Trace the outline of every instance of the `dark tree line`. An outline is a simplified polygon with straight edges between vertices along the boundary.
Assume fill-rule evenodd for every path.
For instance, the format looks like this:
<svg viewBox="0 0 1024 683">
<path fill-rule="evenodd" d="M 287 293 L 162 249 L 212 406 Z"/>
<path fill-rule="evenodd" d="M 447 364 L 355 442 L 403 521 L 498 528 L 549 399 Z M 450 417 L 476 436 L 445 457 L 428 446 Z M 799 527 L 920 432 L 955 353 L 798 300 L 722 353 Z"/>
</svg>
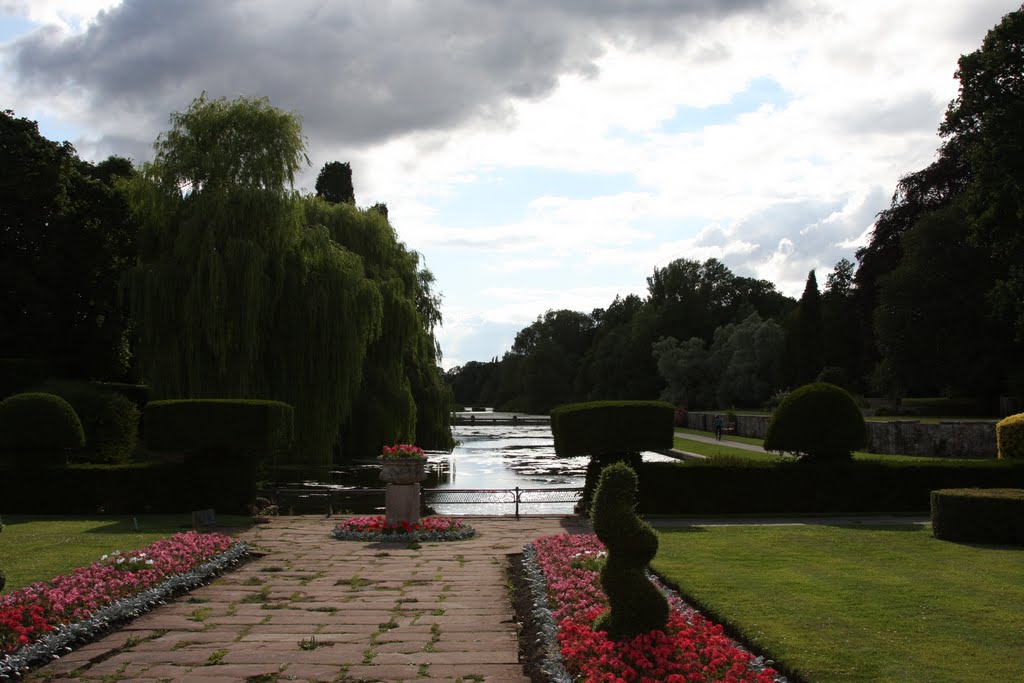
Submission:
<svg viewBox="0 0 1024 683">
<path fill-rule="evenodd" d="M 440 298 L 421 256 L 401 243 L 382 204 L 366 209 L 356 208 L 349 164 L 331 162 L 321 172 L 315 197 L 292 191 L 295 174 L 308 160 L 297 116 L 271 107 L 265 99 L 210 100 L 203 96 L 172 118 L 172 128 L 157 138 L 155 160 L 135 169 L 128 160 L 113 157 L 97 165 L 79 159 L 72 145 L 45 140 L 35 123 L 6 112 L 0 120 L 0 293 L 0 357 L 42 361 L 57 378 L 140 381 L 149 385 L 151 398 L 272 398 L 296 407 L 296 465 L 320 468 L 337 458 L 373 456 L 386 443 L 414 441 L 428 448 L 450 448 L 451 390 L 443 383 L 434 329 L 441 323 Z"/>
<path fill-rule="evenodd" d="M 661 397 L 692 408 L 759 407 L 780 391 L 817 379 L 838 383 L 858 393 L 885 396 L 971 397 L 981 411 L 995 412 L 998 396 L 1024 396 L 1024 95 L 1024 5 L 990 31 L 979 49 L 959 59 L 960 93 L 950 104 L 938 132 L 942 140 L 935 162 L 900 179 L 890 206 L 878 214 L 869 243 L 856 253 L 857 265 L 843 258 L 826 277 L 823 292 L 811 270 L 799 302 L 781 295 L 772 283 L 733 275 L 721 262 L 681 259 L 653 271 L 645 298 L 630 295 L 592 312 L 550 311 L 517 335 L 513 349 L 500 360 L 467 363 L 446 373 L 458 403 L 541 412 L 569 400 Z"/>
</svg>

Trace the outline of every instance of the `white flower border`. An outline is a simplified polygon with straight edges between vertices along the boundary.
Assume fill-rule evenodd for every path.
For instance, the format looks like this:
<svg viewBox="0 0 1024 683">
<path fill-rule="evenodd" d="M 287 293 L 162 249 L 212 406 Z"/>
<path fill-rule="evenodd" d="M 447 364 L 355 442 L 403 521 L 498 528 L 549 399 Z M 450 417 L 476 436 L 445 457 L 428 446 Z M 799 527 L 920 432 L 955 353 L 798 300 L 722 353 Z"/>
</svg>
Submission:
<svg viewBox="0 0 1024 683">
<path fill-rule="evenodd" d="M 548 605 L 547 588 L 546 580 L 537 562 L 537 552 L 532 543 L 523 546 L 523 564 L 527 581 L 530 586 L 533 608 L 533 616 L 539 625 L 540 636 L 545 652 L 543 671 L 549 676 L 552 683 L 572 683 L 572 678 L 565 669 L 557 639 L 558 627 L 555 623 Z M 658 576 L 647 570 L 647 576 L 669 601 L 672 607 L 686 615 L 700 613 L 687 603 L 674 591 L 663 583 Z M 773 661 L 762 656 L 755 656 L 748 664 L 748 669 L 755 672 L 760 672 L 773 665 Z M 749 650 L 730 638 L 733 645 L 738 649 L 754 656 Z M 788 679 L 780 674 L 775 677 L 775 683 L 788 683 Z"/>
<path fill-rule="evenodd" d="M 330 534 L 336 539 L 344 541 L 379 542 L 410 543 L 415 542 L 442 542 L 466 540 L 475 536 L 476 530 L 469 524 L 460 522 L 460 528 L 444 531 L 421 530 L 408 532 L 388 533 L 365 531 L 356 531 L 334 528 Z"/>
<path fill-rule="evenodd" d="M 0 658 L 0 681 L 18 679 L 31 668 L 54 659 L 73 650 L 76 646 L 90 641 L 99 634 L 111 629 L 120 623 L 133 619 L 161 604 L 172 594 L 190 590 L 201 585 L 212 576 L 239 562 L 250 551 L 245 542 L 238 542 L 226 551 L 203 564 L 182 574 L 173 576 L 157 586 L 130 597 L 118 601 L 97 610 L 89 618 L 73 623 L 60 625 L 38 640 Z"/>
</svg>

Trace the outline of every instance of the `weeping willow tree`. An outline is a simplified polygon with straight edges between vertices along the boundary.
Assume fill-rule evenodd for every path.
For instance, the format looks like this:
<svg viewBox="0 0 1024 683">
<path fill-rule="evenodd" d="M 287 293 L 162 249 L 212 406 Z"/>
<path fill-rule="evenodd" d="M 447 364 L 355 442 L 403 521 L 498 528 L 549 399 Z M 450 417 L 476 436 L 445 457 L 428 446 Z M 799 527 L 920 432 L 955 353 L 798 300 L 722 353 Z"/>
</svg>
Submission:
<svg viewBox="0 0 1024 683">
<path fill-rule="evenodd" d="M 304 222 L 325 226 L 333 240 L 362 257 L 367 276 L 376 284 L 382 299 L 381 336 L 371 344 L 363 366 L 361 396 L 349 421 L 342 430 L 340 442 L 342 457 L 378 452 L 383 443 L 414 442 L 426 448 L 451 448 L 452 442 L 449 420 L 452 403 L 450 391 L 442 381 L 437 366 L 437 347 L 433 334 L 434 327 L 440 319 L 438 298 L 431 293 L 432 275 L 419 267 L 419 257 L 399 240 L 385 213 L 372 208 L 361 210 L 344 203 L 331 203 L 308 197 Z"/>
<path fill-rule="evenodd" d="M 298 116 L 273 108 L 265 98 L 208 99 L 203 94 L 184 112 L 171 115 L 171 129 L 155 141 L 155 157 L 128 186 L 132 209 L 141 226 L 139 262 L 127 279 L 138 333 L 140 366 L 155 398 L 269 398 L 287 402 L 295 407 L 296 463 L 311 468 L 329 465 L 342 425 L 348 421 L 359 399 L 363 367 L 370 345 L 380 337 L 388 296 L 364 270 L 362 257 L 340 245 L 320 221 L 306 222 L 307 200 L 293 190 L 295 173 L 308 162 Z"/>
</svg>

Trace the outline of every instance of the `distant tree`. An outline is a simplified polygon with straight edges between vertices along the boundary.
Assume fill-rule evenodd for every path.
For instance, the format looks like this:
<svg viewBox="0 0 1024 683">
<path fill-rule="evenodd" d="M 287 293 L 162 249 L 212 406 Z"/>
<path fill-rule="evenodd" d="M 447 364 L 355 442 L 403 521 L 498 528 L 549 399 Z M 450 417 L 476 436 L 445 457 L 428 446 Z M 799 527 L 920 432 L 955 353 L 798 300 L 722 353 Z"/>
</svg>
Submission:
<svg viewBox="0 0 1024 683">
<path fill-rule="evenodd" d="M 354 205 L 355 201 L 351 167 L 348 162 L 342 162 L 333 161 L 325 164 L 319 173 L 315 185 L 316 195 L 330 203 L 345 203 Z M 384 212 L 386 218 L 386 206 Z"/>
<path fill-rule="evenodd" d="M 859 380 L 862 374 L 860 363 L 860 320 L 857 314 L 855 299 L 854 264 L 844 257 L 835 266 L 832 272 L 826 276 L 825 290 L 821 297 L 822 309 L 824 353 L 824 366 L 839 369 L 841 376 L 832 371 L 830 380 L 837 380 L 847 388 L 852 382 L 859 385 Z"/>
<path fill-rule="evenodd" d="M 810 383 L 819 375 L 824 363 L 823 322 L 821 304 L 821 297 L 818 287 L 815 272 L 812 268 L 808 275 L 798 308 L 796 334 L 797 364 L 797 381 L 801 383 Z"/>
<path fill-rule="evenodd" d="M 0 113 L 0 267 L 0 357 L 33 357 L 47 360 L 54 372 L 66 377 L 104 379 L 125 379 L 132 359 L 130 320 L 119 290 L 122 274 L 134 261 L 137 229 L 117 182 L 135 174 L 129 160 L 112 157 L 96 165 L 80 160 L 71 144 L 51 142 L 40 134 L 36 123 L 7 111 Z"/>
<path fill-rule="evenodd" d="M 703 341 L 698 336 L 681 343 L 673 337 L 659 339 L 652 347 L 652 352 L 657 364 L 659 373 L 666 383 L 666 387 L 660 398 L 677 406 L 693 409 L 709 408 L 713 407 L 714 388 L 709 359 L 709 354 Z"/>
<path fill-rule="evenodd" d="M 1018 341 L 1024 342 L 1024 256 L 1024 103 L 1024 8 L 1019 9 L 1004 16 L 1001 22 L 989 31 L 979 49 L 960 58 L 956 75 L 960 82 L 959 94 L 949 105 L 939 133 L 944 137 L 943 154 L 952 149 L 960 150 L 970 169 L 964 204 L 973 242 L 988 250 L 999 267 L 989 292 L 994 314 L 1013 325 Z"/>
<path fill-rule="evenodd" d="M 969 244 L 965 215 L 958 206 L 934 211 L 919 220 L 903 239 L 903 256 L 896 268 L 879 280 L 879 303 L 875 313 L 876 332 L 881 359 L 875 374 L 875 384 L 895 395 L 935 396 L 940 395 L 992 396 L 998 394 L 1007 339 L 987 312 L 985 296 L 991 279 L 985 275 L 991 268 L 989 250 Z"/>
<path fill-rule="evenodd" d="M 518 377 L 503 376 L 503 385 L 507 380 L 521 387 L 514 405 L 519 410 L 534 413 L 546 413 L 554 406 L 575 400 L 575 380 L 581 368 L 583 357 L 591 346 L 595 327 L 593 318 L 586 314 L 568 310 L 550 311 L 519 332 L 512 347 L 506 357 L 518 358 Z"/>
</svg>

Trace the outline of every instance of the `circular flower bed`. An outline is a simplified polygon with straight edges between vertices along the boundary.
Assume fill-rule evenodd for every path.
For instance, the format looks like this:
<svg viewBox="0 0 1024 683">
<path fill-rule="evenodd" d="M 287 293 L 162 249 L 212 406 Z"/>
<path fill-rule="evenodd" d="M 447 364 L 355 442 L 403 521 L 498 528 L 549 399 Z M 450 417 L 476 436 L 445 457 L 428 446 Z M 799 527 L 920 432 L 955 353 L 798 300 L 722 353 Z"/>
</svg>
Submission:
<svg viewBox="0 0 1024 683">
<path fill-rule="evenodd" d="M 398 525 L 388 525 L 384 516 L 366 516 L 352 518 L 338 524 L 331 533 L 337 540 L 362 541 L 419 542 L 450 541 L 464 540 L 475 536 L 475 531 L 472 526 L 459 520 L 446 517 L 427 517 L 416 524 L 402 523 Z"/>
</svg>

